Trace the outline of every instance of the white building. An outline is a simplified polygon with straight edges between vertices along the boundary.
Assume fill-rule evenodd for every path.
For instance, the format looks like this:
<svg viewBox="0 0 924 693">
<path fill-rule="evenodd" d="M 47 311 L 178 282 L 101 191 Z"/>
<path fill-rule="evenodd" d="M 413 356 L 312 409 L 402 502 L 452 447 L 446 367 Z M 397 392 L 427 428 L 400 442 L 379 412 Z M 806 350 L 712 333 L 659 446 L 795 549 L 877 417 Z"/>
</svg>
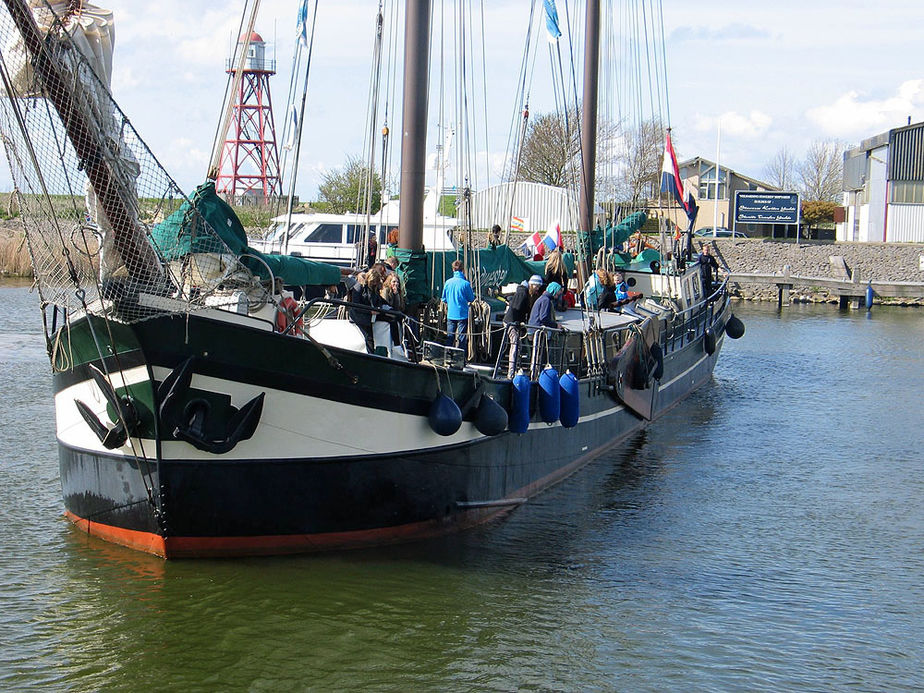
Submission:
<svg viewBox="0 0 924 693">
<path fill-rule="evenodd" d="M 924 242 L 924 122 L 893 129 L 863 141 L 858 147 L 847 151 L 844 156 L 844 205 L 846 209 L 846 221 L 837 224 L 836 237 L 838 241 L 881 242 Z"/>
<path fill-rule="evenodd" d="M 575 194 L 567 189 L 529 182 L 509 182 L 493 186 L 472 194 L 472 227 L 478 229 L 489 229 L 496 223 L 506 230 L 514 218 L 523 220 L 523 232 L 547 231 L 553 223 L 559 223 L 562 230 L 574 230 L 579 228 L 578 205 Z M 463 218 L 460 211 L 460 223 Z"/>
</svg>

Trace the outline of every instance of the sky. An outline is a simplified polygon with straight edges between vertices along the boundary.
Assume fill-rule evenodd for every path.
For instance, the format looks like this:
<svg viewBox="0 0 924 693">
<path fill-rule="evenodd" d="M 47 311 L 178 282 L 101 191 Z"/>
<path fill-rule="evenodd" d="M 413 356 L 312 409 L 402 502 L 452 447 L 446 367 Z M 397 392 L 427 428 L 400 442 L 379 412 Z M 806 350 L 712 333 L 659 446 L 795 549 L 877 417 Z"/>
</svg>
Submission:
<svg viewBox="0 0 924 693">
<path fill-rule="evenodd" d="M 671 123 L 680 160 L 697 156 L 715 160 L 718 127 L 721 123 L 720 161 L 747 176 L 764 179 L 768 162 L 782 146 L 800 159 L 812 141 L 836 138 L 850 145 L 894 127 L 924 120 L 924 62 L 920 46 L 920 27 L 924 25 L 924 3 L 919 0 L 800 0 L 777 0 L 773 3 L 663 0 Z M 116 37 L 112 90 L 118 103 L 167 170 L 188 192 L 204 178 L 227 78 L 224 69 L 240 19 L 241 0 L 159 0 L 154 4 L 129 0 L 105 0 L 100 3 L 115 13 Z M 363 151 L 376 3 L 371 0 L 320 0 L 297 190 L 302 199 L 315 199 L 320 177 Z M 496 182 L 504 160 L 530 6 L 529 0 L 487 0 L 484 5 L 486 84 L 477 88 L 480 110 L 489 111 L 487 131 L 474 146 L 476 159 L 485 163 L 488 182 Z M 294 41 L 297 0 L 264 0 L 256 29 L 271 45 L 280 69 L 271 84 L 280 139 Z M 546 57 L 538 65 L 531 87 L 531 112 L 538 113 L 555 108 Z M 439 137 L 432 97 L 428 149 Z M 391 122 L 394 133 L 400 131 L 400 122 Z M 564 17 L 564 0 L 558 0 L 560 14 Z"/>
</svg>

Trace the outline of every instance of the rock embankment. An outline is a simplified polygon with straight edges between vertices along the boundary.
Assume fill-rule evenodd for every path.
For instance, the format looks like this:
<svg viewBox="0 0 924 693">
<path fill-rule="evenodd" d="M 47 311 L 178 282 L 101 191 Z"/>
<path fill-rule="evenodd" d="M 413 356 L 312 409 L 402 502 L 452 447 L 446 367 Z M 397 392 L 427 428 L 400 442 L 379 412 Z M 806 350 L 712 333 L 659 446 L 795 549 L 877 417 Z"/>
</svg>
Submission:
<svg viewBox="0 0 924 693">
<path fill-rule="evenodd" d="M 838 269 L 839 263 L 832 263 L 831 257 L 840 257 L 855 280 L 864 285 L 869 280 L 883 282 L 911 282 L 924 283 L 924 272 L 921 268 L 924 244 L 848 243 L 809 243 L 777 242 L 760 239 L 715 239 L 713 243 L 718 255 L 729 268 L 732 274 L 782 274 L 788 265 L 790 274 L 797 277 L 813 277 L 835 279 L 843 279 Z M 838 302 L 837 292 L 811 286 L 811 282 L 795 282 L 789 300 L 809 302 Z M 738 282 L 732 289 L 741 299 L 777 301 L 777 287 L 772 284 Z M 885 302 L 907 305 L 924 305 L 924 288 L 921 296 L 914 299 L 882 299 Z"/>
</svg>

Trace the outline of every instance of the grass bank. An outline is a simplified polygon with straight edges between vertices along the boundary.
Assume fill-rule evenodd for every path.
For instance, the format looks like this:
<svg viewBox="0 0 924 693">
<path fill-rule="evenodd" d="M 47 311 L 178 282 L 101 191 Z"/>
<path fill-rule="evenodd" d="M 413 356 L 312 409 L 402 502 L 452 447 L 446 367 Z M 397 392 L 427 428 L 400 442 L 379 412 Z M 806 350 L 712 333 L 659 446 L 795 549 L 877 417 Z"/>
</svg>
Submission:
<svg viewBox="0 0 924 693">
<path fill-rule="evenodd" d="M 15 198 L 11 199 L 11 193 L 0 193 L 0 277 L 11 277 L 32 278 L 34 275 L 27 246 L 24 240 L 24 235 Z M 264 207 L 247 205 L 232 207 L 250 235 L 257 235 L 269 225 L 274 211 Z M 65 220 L 74 219 L 77 210 L 82 209 L 83 201 L 73 199 L 67 196 L 52 196 L 60 218 Z M 156 201 L 142 200 L 142 215 L 147 223 L 157 223 L 170 209 L 156 209 Z"/>
<path fill-rule="evenodd" d="M 0 277 L 14 277 L 31 278 L 33 274 L 31 262 L 23 232 L 19 230 L 4 228 L 0 228 Z"/>
</svg>

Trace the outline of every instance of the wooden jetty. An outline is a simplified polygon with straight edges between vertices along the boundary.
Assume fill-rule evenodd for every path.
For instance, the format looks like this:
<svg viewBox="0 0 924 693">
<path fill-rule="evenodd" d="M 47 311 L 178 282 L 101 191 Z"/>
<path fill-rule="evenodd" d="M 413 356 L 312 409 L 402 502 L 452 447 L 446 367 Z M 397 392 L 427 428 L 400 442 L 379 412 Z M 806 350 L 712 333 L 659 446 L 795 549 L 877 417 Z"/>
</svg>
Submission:
<svg viewBox="0 0 924 693">
<path fill-rule="evenodd" d="M 745 273 L 733 272 L 729 273 L 729 281 L 734 283 L 763 284 L 776 285 L 778 292 L 778 306 L 788 303 L 789 291 L 798 286 L 829 289 L 839 296 L 839 304 L 841 308 L 848 308 L 852 301 L 857 308 L 865 305 L 867 286 L 871 286 L 876 296 L 885 297 L 912 298 L 924 298 L 924 282 L 881 281 L 873 279 L 863 282 L 856 276 L 838 277 L 799 276 L 791 274 L 790 266 L 786 265 L 781 273 Z"/>
</svg>

